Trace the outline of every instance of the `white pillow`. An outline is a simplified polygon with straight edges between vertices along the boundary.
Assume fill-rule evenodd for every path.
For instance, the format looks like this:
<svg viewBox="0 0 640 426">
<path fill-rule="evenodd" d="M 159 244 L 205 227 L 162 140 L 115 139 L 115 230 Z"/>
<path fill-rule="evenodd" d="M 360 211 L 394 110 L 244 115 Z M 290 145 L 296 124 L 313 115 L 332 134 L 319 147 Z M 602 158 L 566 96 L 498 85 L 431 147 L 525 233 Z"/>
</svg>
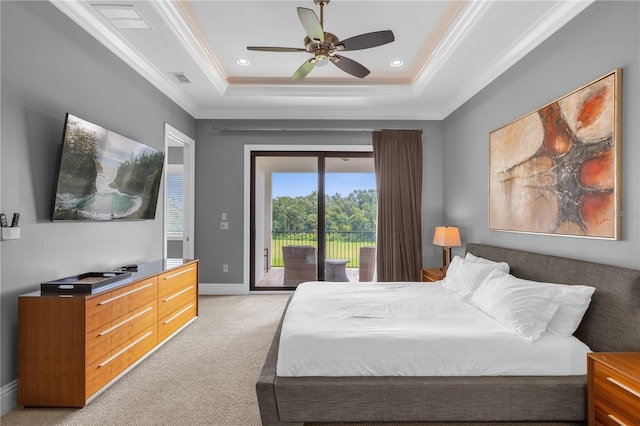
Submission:
<svg viewBox="0 0 640 426">
<path fill-rule="evenodd" d="M 552 333 L 559 335 L 570 336 L 576 331 L 590 304 L 595 288 L 589 286 L 556 284 L 563 290 L 564 296 L 559 308 L 547 326 L 547 330 Z"/>
<path fill-rule="evenodd" d="M 440 283 L 446 288 L 462 297 L 466 297 L 472 294 L 480 285 L 483 281 L 493 270 L 498 269 L 507 273 L 509 272 L 509 265 L 505 262 L 490 264 L 475 262 L 456 256 L 451 262 L 447 270 L 445 278 Z"/>
<path fill-rule="evenodd" d="M 496 262 L 488 259 L 476 256 L 469 252 L 467 252 L 465 256 L 465 259 L 471 261 L 479 263 L 492 264 L 496 264 L 501 262 Z"/>
<path fill-rule="evenodd" d="M 494 270 L 482 283 L 470 298 L 470 303 L 474 306 L 531 341 L 538 339 L 558 309 L 565 293 L 558 285 L 531 281 L 518 278 L 499 270 Z"/>
</svg>

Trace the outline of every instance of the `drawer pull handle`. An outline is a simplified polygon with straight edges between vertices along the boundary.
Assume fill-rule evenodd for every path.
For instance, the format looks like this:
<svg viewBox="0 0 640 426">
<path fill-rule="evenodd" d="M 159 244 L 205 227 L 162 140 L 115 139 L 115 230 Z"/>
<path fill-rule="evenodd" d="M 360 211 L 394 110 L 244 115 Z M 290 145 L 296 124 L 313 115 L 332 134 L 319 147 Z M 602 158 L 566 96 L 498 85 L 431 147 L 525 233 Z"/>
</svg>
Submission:
<svg viewBox="0 0 640 426">
<path fill-rule="evenodd" d="M 117 353 L 98 365 L 99 368 L 105 366 L 112 361 L 127 351 L 152 334 L 154 333 L 150 331 Z"/>
<path fill-rule="evenodd" d="M 98 307 L 109 303 L 139 291 L 154 285 L 154 283 L 149 283 L 143 286 L 132 290 L 107 300 L 98 303 Z"/>
<path fill-rule="evenodd" d="M 625 423 L 618 419 L 614 416 L 612 414 L 608 414 L 608 417 L 616 423 L 622 426 L 628 426 Z"/>
<path fill-rule="evenodd" d="M 180 295 L 194 288 L 194 286 L 188 286 L 190 287 L 186 288 L 179 292 L 165 299 L 164 298 L 164 302 L 167 302 Z"/>
<path fill-rule="evenodd" d="M 139 317 L 152 310 L 153 309 L 152 307 L 148 307 L 148 308 L 129 318 L 98 334 L 99 337 L 103 336 L 133 320 Z"/>
<path fill-rule="evenodd" d="M 194 269 L 193 267 L 187 269 L 176 273 L 166 277 L 164 277 L 164 280 L 168 280 L 180 275 L 188 272 Z"/>
<path fill-rule="evenodd" d="M 175 315 L 168 319 L 163 323 L 165 325 L 172 321 L 187 311 L 195 305 L 191 304 L 190 305 L 186 307 L 179 312 L 175 314 Z"/>
<path fill-rule="evenodd" d="M 640 392 L 637 391 L 627 386 L 622 383 L 611 377 L 607 377 L 607 380 L 622 388 L 623 389 L 639 398 L 640 398 Z"/>
</svg>

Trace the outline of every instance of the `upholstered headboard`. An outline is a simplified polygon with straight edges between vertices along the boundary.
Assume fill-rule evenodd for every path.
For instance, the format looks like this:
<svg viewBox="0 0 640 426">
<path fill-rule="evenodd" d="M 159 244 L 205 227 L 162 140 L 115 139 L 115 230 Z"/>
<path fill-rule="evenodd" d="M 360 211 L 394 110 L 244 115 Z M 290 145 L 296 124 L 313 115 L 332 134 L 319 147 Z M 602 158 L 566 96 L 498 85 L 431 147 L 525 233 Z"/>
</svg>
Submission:
<svg viewBox="0 0 640 426">
<path fill-rule="evenodd" d="M 640 271 L 585 261 L 523 251 L 474 243 L 468 243 L 465 250 L 477 256 L 496 261 L 504 261 L 510 265 L 512 275 L 529 280 L 556 283 L 592 286 L 596 288 L 590 305 L 579 327 L 574 335 L 586 344 L 595 352 L 624 351 L 640 351 Z"/>
</svg>

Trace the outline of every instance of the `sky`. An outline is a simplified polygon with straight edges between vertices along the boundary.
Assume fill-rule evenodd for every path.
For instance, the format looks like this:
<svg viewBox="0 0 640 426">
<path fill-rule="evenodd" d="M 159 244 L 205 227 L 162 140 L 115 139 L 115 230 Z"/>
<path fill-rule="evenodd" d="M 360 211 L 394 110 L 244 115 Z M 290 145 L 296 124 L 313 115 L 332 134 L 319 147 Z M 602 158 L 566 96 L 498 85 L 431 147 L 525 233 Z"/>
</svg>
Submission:
<svg viewBox="0 0 640 426">
<path fill-rule="evenodd" d="M 272 197 L 287 196 L 293 197 L 310 195 L 312 191 L 317 190 L 317 173 L 273 173 L 273 192 Z M 325 191 L 329 196 L 338 193 L 342 196 L 346 196 L 356 189 L 364 190 L 369 189 L 375 189 L 375 173 L 326 173 Z"/>
</svg>

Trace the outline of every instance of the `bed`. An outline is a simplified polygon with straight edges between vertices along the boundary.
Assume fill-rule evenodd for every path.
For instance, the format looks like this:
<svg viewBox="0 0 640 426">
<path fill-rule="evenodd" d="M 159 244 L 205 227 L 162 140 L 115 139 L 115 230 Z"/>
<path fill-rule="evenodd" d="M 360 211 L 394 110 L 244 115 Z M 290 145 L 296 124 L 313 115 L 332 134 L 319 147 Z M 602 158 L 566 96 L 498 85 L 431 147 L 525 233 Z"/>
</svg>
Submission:
<svg viewBox="0 0 640 426">
<path fill-rule="evenodd" d="M 283 322 L 287 310 L 276 332 L 256 387 L 262 422 L 266 425 L 301 425 L 306 423 L 367 422 L 420 422 L 429 423 L 454 422 L 458 424 L 484 424 L 491 422 L 566 424 L 580 424 L 586 422 L 586 376 L 582 374 L 554 375 L 484 375 L 476 376 L 454 375 L 392 375 L 382 376 L 348 375 L 285 376 L 276 374 Z M 507 263 L 513 276 L 528 280 L 596 287 L 589 307 L 574 336 L 594 352 L 640 351 L 640 271 L 559 257 L 479 244 L 469 243 L 466 248 L 468 253 L 489 260 Z"/>
</svg>

